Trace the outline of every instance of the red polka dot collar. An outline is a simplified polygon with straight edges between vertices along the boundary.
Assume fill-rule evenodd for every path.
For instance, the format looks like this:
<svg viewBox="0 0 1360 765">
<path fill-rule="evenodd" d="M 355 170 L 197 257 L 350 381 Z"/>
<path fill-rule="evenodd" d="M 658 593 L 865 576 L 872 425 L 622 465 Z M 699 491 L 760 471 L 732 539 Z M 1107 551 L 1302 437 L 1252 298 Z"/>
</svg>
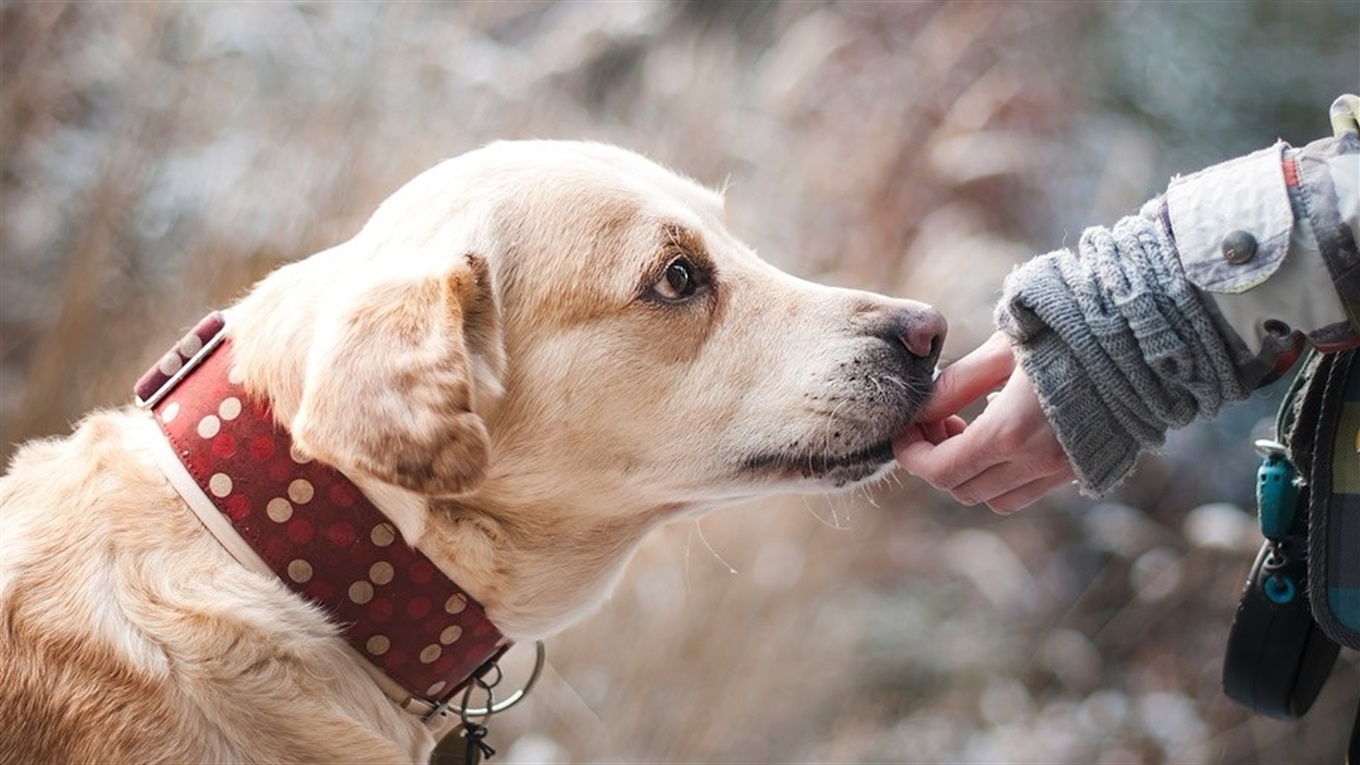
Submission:
<svg viewBox="0 0 1360 765">
<path fill-rule="evenodd" d="M 300 595 L 327 611 L 387 693 L 415 713 L 441 708 L 507 648 L 509 643 L 488 619 L 482 607 L 419 552 L 405 544 L 390 521 L 341 472 L 296 453 L 288 433 L 274 423 L 268 404 L 248 397 L 232 364 L 223 315 L 215 312 L 204 319 L 137 382 L 136 404 L 151 411 L 193 486 L 175 480 L 176 465 L 162 465 L 178 490 L 223 545 L 248 567 L 264 567 Z M 398 695 L 383 675 L 405 691 Z"/>
</svg>

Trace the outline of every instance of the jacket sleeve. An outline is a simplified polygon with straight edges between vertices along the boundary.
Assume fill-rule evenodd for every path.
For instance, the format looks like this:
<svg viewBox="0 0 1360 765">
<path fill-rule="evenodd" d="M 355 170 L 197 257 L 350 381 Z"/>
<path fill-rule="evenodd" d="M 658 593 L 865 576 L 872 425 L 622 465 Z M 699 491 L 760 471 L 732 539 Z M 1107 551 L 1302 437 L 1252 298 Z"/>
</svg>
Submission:
<svg viewBox="0 0 1360 765">
<path fill-rule="evenodd" d="M 1083 232 L 1075 252 L 1063 250 L 1033 258 L 1007 277 L 995 316 L 998 326 L 1009 335 L 1020 364 L 1031 382 L 1085 492 L 1099 496 L 1113 488 L 1131 471 L 1140 452 L 1161 447 L 1168 430 L 1216 413 L 1224 404 L 1246 398 L 1251 390 L 1240 380 L 1232 354 L 1200 292 L 1187 280 L 1161 213 L 1165 206 L 1160 199 L 1146 205 L 1141 215 L 1126 217 L 1110 228 L 1094 227 Z"/>
<path fill-rule="evenodd" d="M 1306 340 L 1325 350 L 1356 344 L 1360 299 L 1360 258 L 1356 251 L 1356 223 L 1360 216 L 1360 136 L 1352 130 L 1296 151 L 1283 143 L 1172 182 L 1168 192 L 1112 226 L 1084 231 L 1075 252 L 1064 250 L 1040 256 L 1019 267 L 1007 279 L 996 312 L 997 325 L 1008 334 L 1085 492 L 1097 495 L 1107 492 L 1129 475 L 1140 452 L 1161 447 L 1167 431 L 1215 414 L 1223 405 L 1246 398 L 1251 390 L 1291 364 Z"/>
<path fill-rule="evenodd" d="M 1360 201 L 1360 137 L 1350 130 L 1337 137 L 1318 141 L 1298 151 L 1283 143 L 1172 182 L 1165 197 L 1167 223 L 1188 280 L 1207 295 L 1207 304 L 1233 354 L 1243 381 L 1254 387 L 1275 378 L 1291 365 L 1306 341 L 1323 352 L 1352 347 L 1360 342 L 1360 259 L 1356 247 Z"/>
</svg>

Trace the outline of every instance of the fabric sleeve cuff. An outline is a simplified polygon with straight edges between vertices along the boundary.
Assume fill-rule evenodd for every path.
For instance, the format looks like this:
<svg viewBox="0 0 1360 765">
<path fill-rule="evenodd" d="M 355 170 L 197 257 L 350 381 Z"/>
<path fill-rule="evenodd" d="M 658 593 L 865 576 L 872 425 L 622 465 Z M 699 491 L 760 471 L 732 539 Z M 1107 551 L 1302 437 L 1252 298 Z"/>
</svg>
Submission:
<svg viewBox="0 0 1360 765">
<path fill-rule="evenodd" d="M 1033 383 L 1042 408 L 1075 471 L 1083 493 L 1100 497 L 1117 487 L 1132 471 L 1140 452 L 1139 443 L 1123 426 L 1087 373 L 1082 368 L 1069 346 L 1052 332 L 1042 332 L 1032 336 L 1017 351 L 1021 367 Z"/>
</svg>

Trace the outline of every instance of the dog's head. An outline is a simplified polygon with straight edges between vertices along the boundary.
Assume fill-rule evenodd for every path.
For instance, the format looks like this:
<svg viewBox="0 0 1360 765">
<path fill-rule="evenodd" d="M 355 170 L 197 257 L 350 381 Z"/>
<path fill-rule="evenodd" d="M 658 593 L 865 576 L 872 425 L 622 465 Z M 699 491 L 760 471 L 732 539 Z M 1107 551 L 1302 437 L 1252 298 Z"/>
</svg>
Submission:
<svg viewBox="0 0 1360 765">
<path fill-rule="evenodd" d="M 725 500 L 777 491 L 835 489 L 882 474 L 893 459 L 890 440 L 905 428 L 928 393 L 944 330 L 942 317 L 923 304 L 803 282 L 763 262 L 724 227 L 722 196 L 627 151 L 594 143 L 510 142 L 491 145 L 436 166 L 391 196 L 352 241 L 276 272 L 246 299 L 237 324 L 239 362 L 302 449 L 353 476 L 425 497 L 512 515 L 520 508 L 566 508 L 611 523 L 646 515 L 648 524 Z"/>
</svg>

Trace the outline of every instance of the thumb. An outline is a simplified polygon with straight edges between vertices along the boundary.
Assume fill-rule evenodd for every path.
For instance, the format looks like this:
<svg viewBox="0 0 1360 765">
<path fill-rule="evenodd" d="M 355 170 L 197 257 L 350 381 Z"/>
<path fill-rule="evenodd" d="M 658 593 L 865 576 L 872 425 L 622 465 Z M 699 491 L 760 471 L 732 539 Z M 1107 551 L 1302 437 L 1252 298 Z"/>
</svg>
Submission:
<svg viewBox="0 0 1360 765">
<path fill-rule="evenodd" d="M 955 414 L 965 406 L 997 388 L 1009 378 L 1015 367 L 1015 359 L 1007 336 L 997 331 L 979 347 L 944 369 L 934 383 L 932 394 L 916 419 L 920 422 L 934 422 Z"/>
</svg>

